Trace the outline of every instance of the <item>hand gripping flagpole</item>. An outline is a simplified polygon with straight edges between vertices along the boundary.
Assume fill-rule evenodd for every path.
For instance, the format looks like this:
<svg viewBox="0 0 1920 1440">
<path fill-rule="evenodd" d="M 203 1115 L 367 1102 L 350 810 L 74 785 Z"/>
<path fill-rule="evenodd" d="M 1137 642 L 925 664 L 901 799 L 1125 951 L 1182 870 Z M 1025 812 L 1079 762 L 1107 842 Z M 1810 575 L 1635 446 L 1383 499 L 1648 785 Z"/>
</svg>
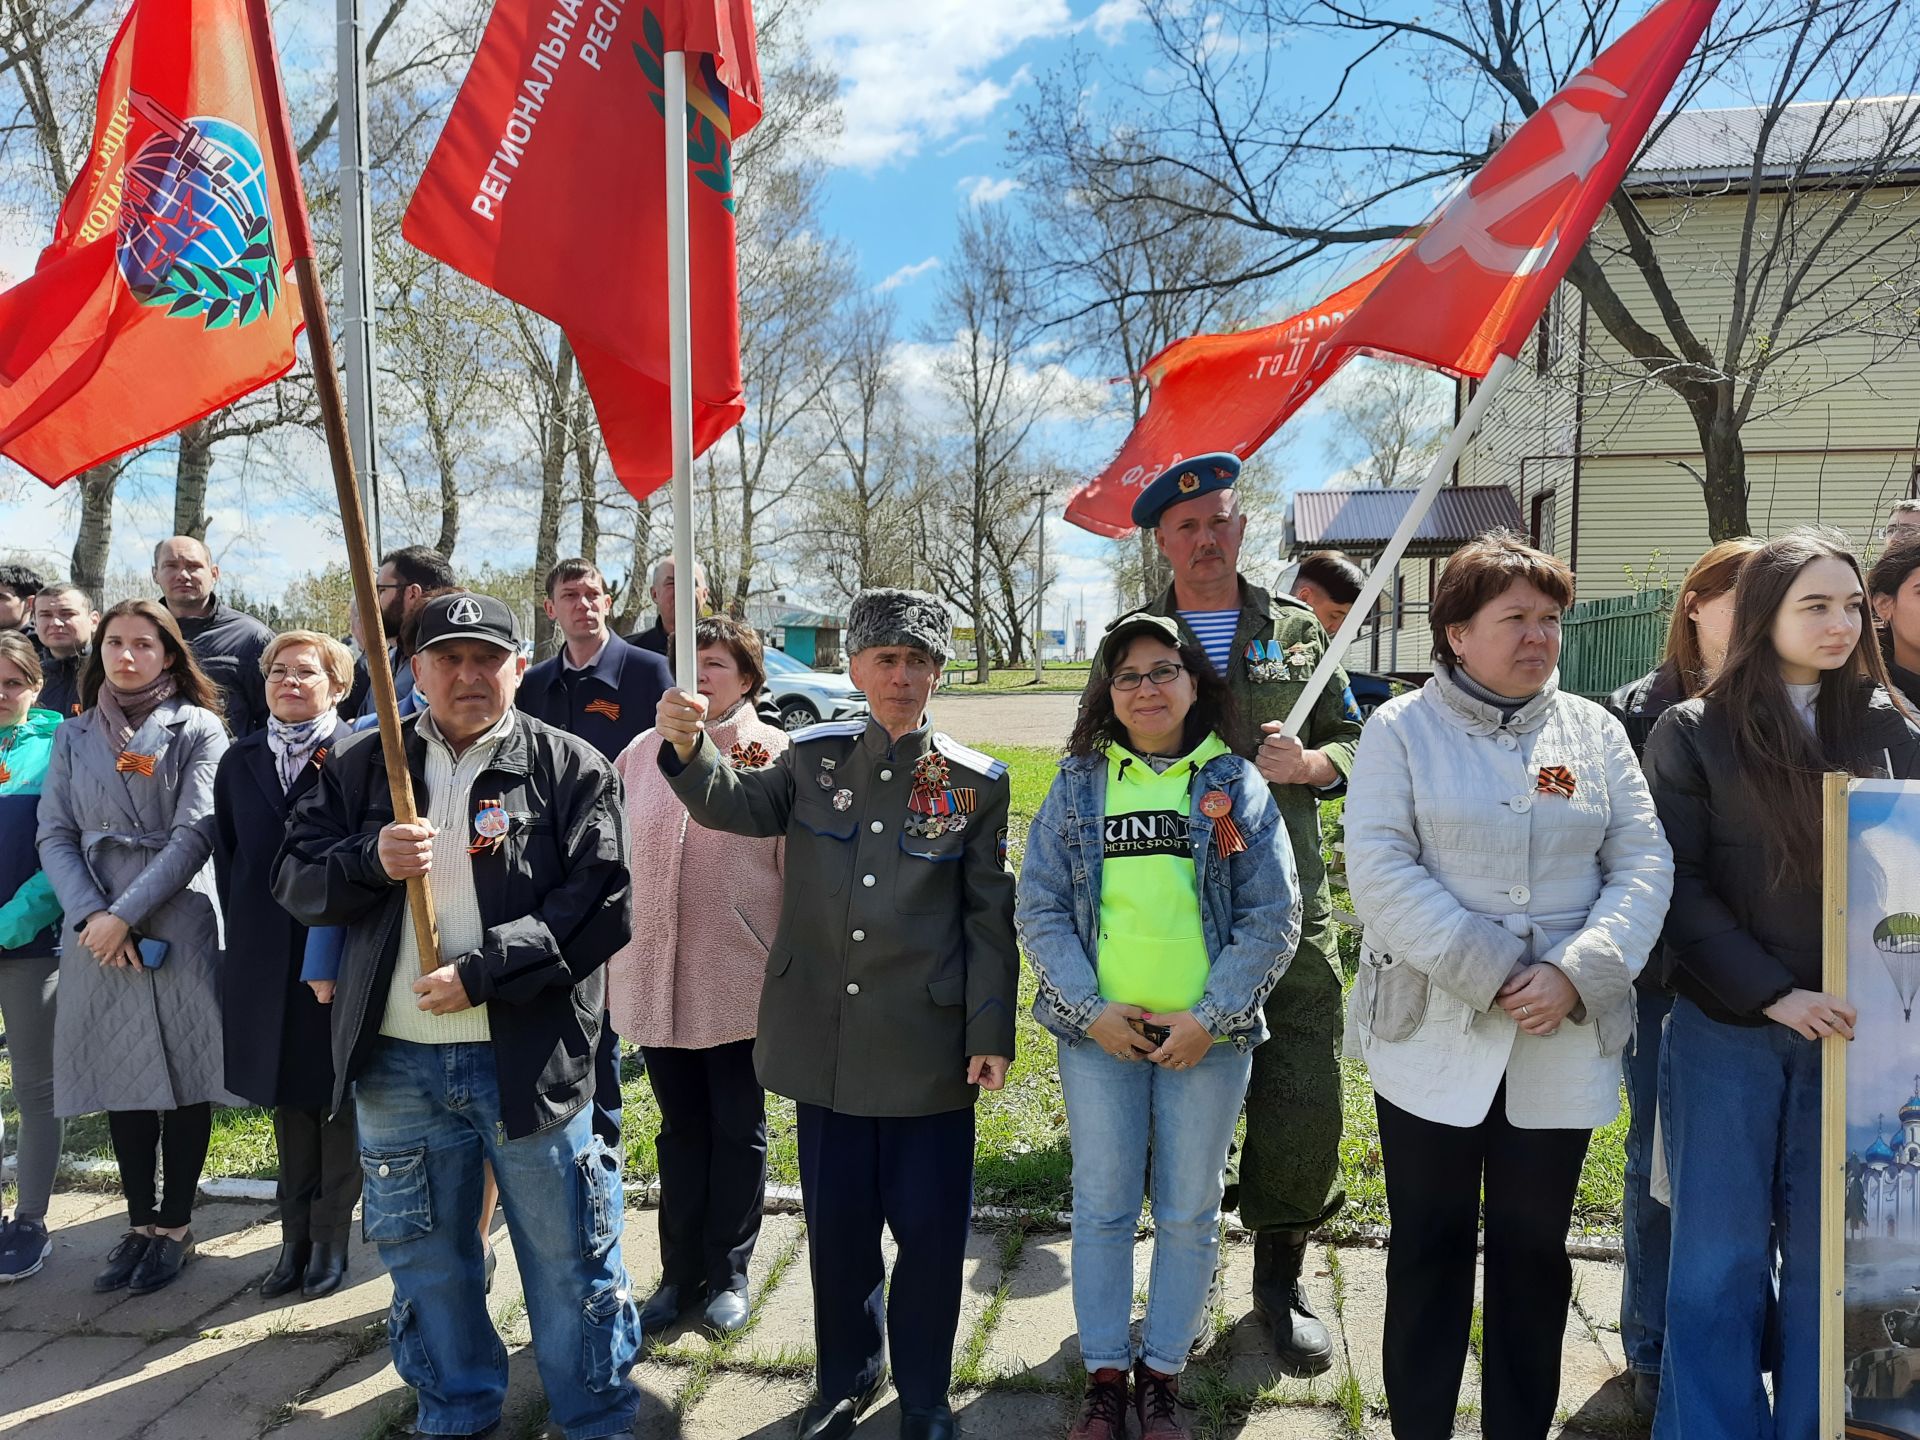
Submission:
<svg viewBox="0 0 1920 1440">
<path fill-rule="evenodd" d="M 1407 511 L 1369 573 L 1356 600 L 1332 638 L 1280 728 L 1287 735 L 1296 738 L 1389 579 L 1396 573 L 1399 561 L 1436 498 L 1438 490 L 1477 429 L 1485 413 L 1515 367 L 1513 357 L 1503 354 L 1497 356 L 1428 472 Z"/>
<path fill-rule="evenodd" d="M 294 272 L 306 327 L 309 354 L 332 466 L 347 548 L 356 606 L 369 635 L 379 633 L 379 615 L 372 554 L 351 451 L 344 400 L 325 305 L 269 19 L 267 0 L 246 0 L 257 79 L 262 94 Z M 418 824 L 392 674 L 383 654 L 367 658 L 395 821 Z M 440 966 L 437 924 L 430 887 L 423 876 L 405 882 L 422 975 Z"/>
<path fill-rule="evenodd" d="M 693 550 L 691 325 L 688 240 L 687 77 L 686 53 L 672 49 L 664 55 L 665 210 L 667 237 L 667 283 L 674 540 L 674 662 L 677 687 L 692 693 L 697 687 L 695 639 L 697 585 Z"/>
</svg>

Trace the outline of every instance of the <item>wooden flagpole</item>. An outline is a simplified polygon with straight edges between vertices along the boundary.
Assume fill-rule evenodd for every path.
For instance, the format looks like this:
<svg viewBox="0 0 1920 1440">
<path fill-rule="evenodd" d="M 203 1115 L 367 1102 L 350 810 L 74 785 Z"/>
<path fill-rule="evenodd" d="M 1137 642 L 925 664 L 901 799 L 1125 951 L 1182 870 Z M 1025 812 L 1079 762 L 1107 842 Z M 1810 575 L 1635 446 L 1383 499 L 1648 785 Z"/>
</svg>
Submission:
<svg viewBox="0 0 1920 1440">
<path fill-rule="evenodd" d="M 674 668 L 677 687 L 690 693 L 698 687 L 695 636 L 696 593 L 691 476 L 693 459 L 687 129 L 687 56 L 683 50 L 669 50 L 664 55 L 664 134 L 670 393 L 675 582 Z"/>
<path fill-rule="evenodd" d="M 1847 1041 L 1831 1034 L 1822 1040 L 1819 1212 L 1820 1216 L 1819 1427 L 1820 1440 L 1843 1440 L 1845 1421 L 1844 1390 L 1844 1343 Z M 1823 798 L 1823 989 L 1829 995 L 1845 998 L 1848 986 L 1848 808 L 1850 775 L 1831 772 L 1825 776 Z"/>
<path fill-rule="evenodd" d="M 1396 573 L 1399 560 L 1431 507 L 1441 485 L 1477 429 L 1491 403 L 1515 367 L 1514 357 L 1503 354 L 1497 356 L 1428 472 L 1400 524 L 1371 569 L 1356 600 L 1323 653 L 1282 726 L 1283 733 L 1296 738 L 1389 579 Z"/>
<path fill-rule="evenodd" d="M 356 605 L 368 634 L 381 633 L 373 557 L 354 469 L 343 392 L 334 359 L 331 333 L 315 255 L 266 0 L 246 0 L 257 78 L 264 104 L 297 287 L 305 321 L 310 358 L 341 514 Z M 383 654 L 367 658 L 395 819 L 401 823 L 418 823 L 392 674 Z M 438 933 L 431 889 L 423 876 L 405 882 L 423 975 L 440 965 Z"/>
</svg>

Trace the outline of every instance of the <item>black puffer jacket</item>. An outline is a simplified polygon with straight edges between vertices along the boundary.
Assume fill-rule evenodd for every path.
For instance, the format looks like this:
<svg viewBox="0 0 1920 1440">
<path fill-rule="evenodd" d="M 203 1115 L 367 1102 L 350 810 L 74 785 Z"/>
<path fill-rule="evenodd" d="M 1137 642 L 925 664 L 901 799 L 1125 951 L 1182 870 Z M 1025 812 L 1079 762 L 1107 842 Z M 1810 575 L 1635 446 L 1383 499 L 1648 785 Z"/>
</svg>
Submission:
<svg viewBox="0 0 1920 1440">
<path fill-rule="evenodd" d="M 1622 722 L 1637 757 L 1642 754 L 1653 727 L 1668 708 L 1687 698 L 1680 680 L 1677 663 L 1669 660 L 1636 680 L 1614 691 L 1605 702 L 1606 708 Z"/>
<path fill-rule="evenodd" d="M 485 934 L 481 946 L 456 962 L 471 1003 L 486 1003 L 504 1124 L 509 1138 L 520 1138 L 564 1121 L 593 1097 L 595 1050 L 604 1009 L 604 965 L 630 937 L 631 913 L 625 809 L 613 767 L 586 743 L 520 714 L 464 801 L 468 814 L 498 804 L 511 818 L 504 844 L 475 856 L 471 866 Z M 376 855 L 378 832 L 393 816 L 378 730 L 347 739 L 324 763 L 319 782 L 297 802 L 273 872 L 273 896 L 301 924 L 350 926 L 333 1005 L 334 1110 L 376 1042 L 406 918 L 405 886 L 389 880 Z M 402 722 L 417 806 L 426 814 L 425 747 L 414 716 Z"/>
<path fill-rule="evenodd" d="M 1759 816 L 1769 797 L 1753 794 L 1737 782 L 1730 721 L 1723 705 L 1694 698 L 1671 707 L 1654 727 L 1642 758 L 1649 786 L 1674 857 L 1675 885 L 1664 931 L 1672 988 L 1715 1019 L 1736 1024 L 1765 1025 L 1764 1009 L 1792 988 L 1822 990 L 1822 910 L 1818 888 L 1775 885 Z M 1861 755 L 1851 758 L 1862 768 L 1904 779 L 1920 777 L 1920 733 L 1895 706 L 1885 691 L 1876 689 L 1870 698 Z"/>
</svg>

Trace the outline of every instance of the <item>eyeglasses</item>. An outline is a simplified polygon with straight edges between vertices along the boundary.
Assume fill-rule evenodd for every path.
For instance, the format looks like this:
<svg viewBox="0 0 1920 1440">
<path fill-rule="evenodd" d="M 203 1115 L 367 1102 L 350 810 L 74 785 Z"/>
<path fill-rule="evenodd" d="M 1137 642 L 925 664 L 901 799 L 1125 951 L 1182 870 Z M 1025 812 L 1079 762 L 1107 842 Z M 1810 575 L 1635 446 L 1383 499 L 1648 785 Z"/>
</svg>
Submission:
<svg viewBox="0 0 1920 1440">
<path fill-rule="evenodd" d="M 1121 672 L 1112 675 L 1110 682 L 1112 688 L 1119 691 L 1130 692 L 1139 688 L 1143 680 L 1149 680 L 1157 687 L 1164 687 L 1172 683 L 1186 668 L 1182 665 L 1170 662 L 1154 667 L 1145 673 Z"/>
<path fill-rule="evenodd" d="M 323 672 L 310 669 L 293 669 L 280 665 L 275 665 L 268 670 L 266 676 L 267 681 L 274 684 L 280 684 L 289 681 L 303 688 L 311 686 L 326 678 Z"/>
</svg>

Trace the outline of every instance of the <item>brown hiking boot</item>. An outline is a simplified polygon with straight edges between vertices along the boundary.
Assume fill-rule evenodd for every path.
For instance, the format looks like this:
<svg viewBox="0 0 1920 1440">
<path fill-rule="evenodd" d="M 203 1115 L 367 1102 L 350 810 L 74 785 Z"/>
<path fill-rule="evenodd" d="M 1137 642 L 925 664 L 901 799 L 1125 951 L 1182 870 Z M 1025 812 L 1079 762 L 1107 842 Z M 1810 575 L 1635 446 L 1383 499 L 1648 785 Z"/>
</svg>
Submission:
<svg viewBox="0 0 1920 1440">
<path fill-rule="evenodd" d="M 1156 1437 L 1185 1437 L 1191 1434 L 1184 1407 L 1178 1396 L 1179 1376 L 1159 1374 L 1141 1362 L 1136 1363 L 1134 1374 L 1134 1408 L 1140 1427 L 1140 1440 L 1152 1440 Z"/>
<path fill-rule="evenodd" d="M 1127 1370 L 1118 1368 L 1102 1368 L 1089 1375 L 1084 1407 L 1080 1419 L 1069 1433 L 1069 1440 L 1125 1440 L 1127 1433 L 1126 1416 L 1129 1400 Z"/>
</svg>

